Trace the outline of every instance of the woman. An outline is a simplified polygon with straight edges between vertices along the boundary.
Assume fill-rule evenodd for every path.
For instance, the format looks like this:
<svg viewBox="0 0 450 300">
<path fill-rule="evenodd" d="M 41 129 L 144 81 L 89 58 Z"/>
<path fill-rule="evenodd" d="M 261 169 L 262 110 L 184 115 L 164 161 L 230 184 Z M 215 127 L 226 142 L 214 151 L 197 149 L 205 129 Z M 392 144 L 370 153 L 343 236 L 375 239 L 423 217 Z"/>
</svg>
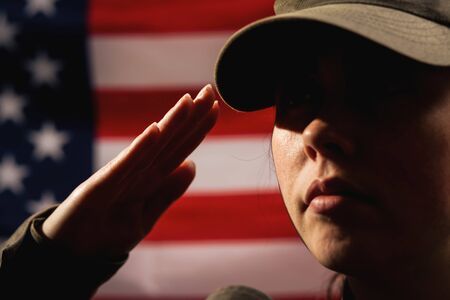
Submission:
<svg viewBox="0 0 450 300">
<path fill-rule="evenodd" d="M 450 169 L 450 57 L 450 4 L 442 1 L 426 4 L 410 0 L 403 1 L 360 1 L 368 4 L 344 3 L 353 1 L 276 1 L 275 8 L 279 15 L 251 24 L 233 36 L 221 53 L 216 72 L 218 89 L 225 101 L 237 110 L 252 111 L 274 105 L 276 109 L 276 119 L 272 137 L 272 152 L 280 190 L 293 224 L 309 250 L 320 263 L 346 277 L 345 298 L 366 299 L 446 299 L 450 298 Z M 438 15 L 445 15 L 447 25 L 440 25 Z"/>
<path fill-rule="evenodd" d="M 225 101 L 237 110 L 250 111 L 275 105 L 276 117 L 272 140 L 272 151 L 281 193 L 294 226 L 313 255 L 325 266 L 345 275 L 344 299 L 450 299 L 450 187 L 446 184 L 450 174 L 450 30 L 447 25 L 438 25 L 443 19 L 450 20 L 450 10 L 446 2 L 436 1 L 425 8 L 416 0 L 396 1 L 390 9 L 379 5 L 392 5 L 391 1 L 364 1 L 372 4 L 357 4 L 319 0 L 315 1 L 276 1 L 278 16 L 260 21 L 238 32 L 224 48 L 217 65 L 217 87 Z M 195 174 L 194 163 L 184 160 L 216 122 L 219 105 L 214 101 L 212 88 L 208 84 L 194 100 L 186 94 L 160 122 L 152 124 L 120 155 L 81 185 L 57 208 L 34 217 L 22 227 L 3 251 L 1 283 L 14 285 L 26 269 L 48 268 L 48 274 L 57 274 L 62 269 L 48 253 L 56 254 L 61 262 L 76 261 L 70 266 L 89 275 L 75 283 L 50 275 L 57 284 L 49 290 L 57 294 L 67 288 L 78 288 L 78 298 L 88 297 L 120 267 L 129 252 L 150 230 L 164 210 L 187 189 Z M 26 278 L 38 290 L 48 278 Z M 426 27 L 426 36 L 417 31 Z M 184 124 L 197 124 L 194 129 Z"/>
</svg>

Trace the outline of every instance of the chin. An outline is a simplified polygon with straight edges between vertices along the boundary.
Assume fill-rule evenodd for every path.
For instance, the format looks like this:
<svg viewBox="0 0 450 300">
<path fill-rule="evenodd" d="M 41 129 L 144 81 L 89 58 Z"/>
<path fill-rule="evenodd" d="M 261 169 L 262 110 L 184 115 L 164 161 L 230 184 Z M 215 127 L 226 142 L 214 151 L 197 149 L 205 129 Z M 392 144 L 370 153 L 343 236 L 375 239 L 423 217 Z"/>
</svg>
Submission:
<svg viewBox="0 0 450 300">
<path fill-rule="evenodd" d="M 372 253 L 372 251 L 377 251 L 381 250 L 379 246 L 375 248 L 371 245 L 370 234 L 363 237 L 358 237 L 334 228 L 323 228 L 301 234 L 303 241 L 311 253 L 321 265 L 333 271 L 347 275 L 354 276 L 363 276 L 369 272 L 377 272 L 377 268 L 381 266 L 378 259 L 383 256 L 382 253 Z"/>
</svg>

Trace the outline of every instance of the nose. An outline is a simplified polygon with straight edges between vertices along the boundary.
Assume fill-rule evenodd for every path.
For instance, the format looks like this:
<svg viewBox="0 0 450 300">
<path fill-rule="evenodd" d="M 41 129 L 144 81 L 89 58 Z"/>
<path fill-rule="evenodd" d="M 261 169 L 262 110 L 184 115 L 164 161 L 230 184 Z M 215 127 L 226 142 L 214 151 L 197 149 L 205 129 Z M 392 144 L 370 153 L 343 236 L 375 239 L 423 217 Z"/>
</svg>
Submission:
<svg viewBox="0 0 450 300">
<path fill-rule="evenodd" d="M 324 158 L 335 159 L 353 155 L 355 151 L 355 144 L 351 137 L 340 132 L 325 121 L 320 119 L 313 119 L 304 129 L 302 135 L 304 146 L 304 152 L 311 160 L 315 161 L 320 157 Z"/>
</svg>

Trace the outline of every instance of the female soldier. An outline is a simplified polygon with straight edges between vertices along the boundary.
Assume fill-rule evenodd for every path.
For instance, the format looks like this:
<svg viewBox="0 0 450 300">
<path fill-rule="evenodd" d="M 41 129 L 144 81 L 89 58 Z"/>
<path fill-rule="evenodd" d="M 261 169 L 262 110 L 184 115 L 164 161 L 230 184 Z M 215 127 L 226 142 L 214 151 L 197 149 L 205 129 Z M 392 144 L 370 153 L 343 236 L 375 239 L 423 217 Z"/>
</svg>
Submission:
<svg viewBox="0 0 450 300">
<path fill-rule="evenodd" d="M 450 187 L 447 183 L 450 173 L 450 5 L 448 1 L 388 0 L 312 0 L 308 1 L 280 0 L 275 3 L 277 15 L 248 26 L 234 35 L 224 48 L 217 64 L 216 79 L 219 92 L 228 104 L 238 110 L 251 111 L 275 105 L 276 117 L 272 140 L 272 151 L 281 193 L 293 223 L 308 249 L 325 266 L 346 276 L 344 299 L 450 299 Z M 78 299 L 88 297 L 120 267 L 129 252 L 148 232 L 166 207 L 184 192 L 194 177 L 194 165 L 184 159 L 198 145 L 217 119 L 218 105 L 213 99 L 212 87 L 207 85 L 194 101 L 188 94 L 159 122 L 152 124 L 119 156 L 81 185 L 55 210 L 35 216 L 20 229 L 2 251 L 1 280 L 3 291 L 19 282 L 31 285 L 36 293 L 51 279 L 57 283 L 41 294 L 58 293 L 76 286 Z M 89 274 L 75 281 L 52 274 L 80 271 Z M 28 276 L 30 268 L 38 270 L 46 268 L 51 277 Z M 183 124 L 197 124 L 194 129 Z"/>
<path fill-rule="evenodd" d="M 272 152 L 280 190 L 293 224 L 309 250 L 321 264 L 346 276 L 346 298 L 364 299 L 450 299 L 450 149 L 450 1 L 399 1 L 366 0 L 362 1 L 309 1 L 279 0 L 274 4 L 278 15 L 254 23 L 235 34 L 222 51 L 216 70 L 216 79 L 219 93 L 230 106 L 240 111 L 251 111 L 275 105 L 276 119 L 272 137 Z"/>
</svg>

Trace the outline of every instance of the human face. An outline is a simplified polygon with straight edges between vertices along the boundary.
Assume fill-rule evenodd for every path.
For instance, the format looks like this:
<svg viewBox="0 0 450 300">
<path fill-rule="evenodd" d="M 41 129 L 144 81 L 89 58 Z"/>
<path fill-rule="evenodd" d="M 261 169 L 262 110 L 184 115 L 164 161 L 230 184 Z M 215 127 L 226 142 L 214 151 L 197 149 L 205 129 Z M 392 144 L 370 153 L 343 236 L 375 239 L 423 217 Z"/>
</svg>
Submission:
<svg viewBox="0 0 450 300">
<path fill-rule="evenodd" d="M 324 266 L 349 275 L 361 276 L 386 274 L 387 269 L 402 272 L 407 268 L 419 268 L 427 264 L 449 262 L 450 244 L 450 82 L 449 71 L 420 65 L 366 41 L 348 37 L 324 46 L 313 63 L 309 59 L 306 73 L 288 72 L 287 79 L 281 81 L 276 100 L 276 120 L 273 132 L 272 149 L 275 167 L 281 193 L 294 226 L 311 252 Z"/>
</svg>

